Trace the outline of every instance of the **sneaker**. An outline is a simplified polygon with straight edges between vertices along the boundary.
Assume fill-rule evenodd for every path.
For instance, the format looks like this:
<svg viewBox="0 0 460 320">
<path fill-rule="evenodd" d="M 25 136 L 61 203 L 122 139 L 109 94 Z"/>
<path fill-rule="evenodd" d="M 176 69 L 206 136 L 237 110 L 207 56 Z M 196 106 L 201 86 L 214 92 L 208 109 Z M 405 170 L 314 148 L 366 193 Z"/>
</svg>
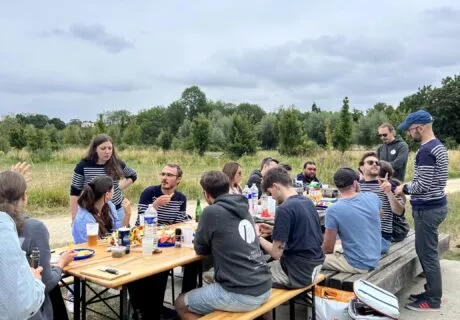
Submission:
<svg viewBox="0 0 460 320">
<path fill-rule="evenodd" d="M 421 292 L 423 293 L 415 294 L 410 294 L 409 299 L 410 301 L 414 301 L 421 300 L 426 298 L 425 296 L 425 292 Z"/>
<path fill-rule="evenodd" d="M 432 304 L 426 300 L 419 300 L 414 302 L 413 302 L 406 305 L 406 308 L 410 310 L 416 311 L 429 312 L 439 312 L 440 310 L 440 305 L 436 305 Z"/>
<path fill-rule="evenodd" d="M 211 268 L 209 271 L 203 272 L 203 281 L 207 284 L 211 284 L 215 282 L 215 278 L 214 268 Z"/>
<path fill-rule="evenodd" d="M 70 294 L 65 298 L 65 304 L 66 308 L 69 313 L 73 313 L 74 311 L 74 296 Z"/>
</svg>

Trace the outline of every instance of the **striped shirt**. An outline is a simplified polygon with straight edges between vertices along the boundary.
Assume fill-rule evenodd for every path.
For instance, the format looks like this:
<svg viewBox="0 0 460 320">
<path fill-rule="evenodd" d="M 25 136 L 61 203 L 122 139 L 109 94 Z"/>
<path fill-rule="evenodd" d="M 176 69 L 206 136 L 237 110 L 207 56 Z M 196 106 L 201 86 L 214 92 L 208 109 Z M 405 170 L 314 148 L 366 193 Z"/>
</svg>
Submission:
<svg viewBox="0 0 460 320">
<path fill-rule="evenodd" d="M 186 214 L 186 199 L 185 195 L 180 192 L 175 191 L 169 203 L 163 206 L 161 206 L 157 209 L 158 217 L 158 224 L 168 224 L 179 223 L 192 218 Z M 144 213 L 147 209 L 149 204 L 151 204 L 158 198 L 164 194 L 161 189 L 161 185 L 156 186 L 150 186 L 145 189 L 141 194 L 138 206 L 138 217 L 135 225 L 139 225 L 139 215 Z"/>
<path fill-rule="evenodd" d="M 381 209 L 383 209 L 383 217 L 381 217 L 381 228 L 382 236 L 386 239 L 391 241 L 392 234 L 393 230 L 393 214 L 390 203 L 387 196 L 381 189 L 377 180 L 368 181 L 362 180 L 360 182 L 360 191 L 365 192 L 371 192 L 375 194 L 379 197 L 381 204 Z"/>
<path fill-rule="evenodd" d="M 72 178 L 70 194 L 72 196 L 80 196 L 81 193 L 84 187 L 96 177 L 99 176 L 107 175 L 104 164 L 98 164 L 91 160 L 81 160 L 77 165 L 74 170 Z M 119 180 L 114 180 L 113 183 L 114 189 L 112 201 L 118 210 L 119 209 L 124 198 L 119 185 Z M 122 161 L 119 161 L 125 178 L 129 178 L 133 180 L 133 183 L 137 178 L 136 171 L 129 167 Z"/>
<path fill-rule="evenodd" d="M 407 185 L 406 192 L 411 195 L 411 204 L 413 208 L 421 210 L 424 209 L 431 209 L 446 206 L 447 202 L 445 191 L 448 175 L 448 151 L 439 139 L 433 139 L 420 146 L 415 158 L 415 164 L 414 177 L 411 183 Z"/>
</svg>

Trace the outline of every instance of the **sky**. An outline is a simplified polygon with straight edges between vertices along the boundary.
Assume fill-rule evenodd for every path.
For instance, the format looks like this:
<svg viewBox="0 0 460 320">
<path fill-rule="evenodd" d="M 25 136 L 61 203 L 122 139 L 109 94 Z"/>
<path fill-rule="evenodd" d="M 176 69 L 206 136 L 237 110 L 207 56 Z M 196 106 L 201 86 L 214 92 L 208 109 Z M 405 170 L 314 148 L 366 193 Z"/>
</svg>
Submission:
<svg viewBox="0 0 460 320">
<path fill-rule="evenodd" d="M 389 0 L 383 2 L 355 0 L 297 1 L 252 0 L 138 1 L 12 1 L 0 0 L 0 115 L 19 113 L 41 113 L 67 121 L 71 119 L 95 120 L 98 113 L 124 109 L 136 114 L 139 110 L 158 105 L 166 106 L 178 99 L 185 88 L 197 84 L 209 99 L 235 103 L 247 102 L 259 104 L 268 112 L 283 106 L 295 105 L 302 110 L 310 110 L 313 101 L 323 110 L 339 110 L 345 96 L 349 96 L 351 108 L 365 110 L 380 101 L 396 105 L 406 96 L 416 92 L 418 87 L 428 84 L 439 86 L 442 79 L 458 73 L 460 65 L 460 5 L 458 0 L 425 0 L 411 1 Z"/>
</svg>

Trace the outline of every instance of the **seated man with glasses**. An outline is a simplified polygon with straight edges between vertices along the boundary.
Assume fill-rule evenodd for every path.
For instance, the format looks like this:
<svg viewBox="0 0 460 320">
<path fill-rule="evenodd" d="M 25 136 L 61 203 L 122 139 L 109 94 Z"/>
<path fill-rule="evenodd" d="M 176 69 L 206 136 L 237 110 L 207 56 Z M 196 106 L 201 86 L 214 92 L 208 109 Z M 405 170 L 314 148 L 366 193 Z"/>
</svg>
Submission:
<svg viewBox="0 0 460 320">
<path fill-rule="evenodd" d="M 379 146 L 376 152 L 377 154 L 377 159 L 384 160 L 390 163 L 394 171 L 394 177 L 402 182 L 404 181 L 406 169 L 408 158 L 409 148 L 407 143 L 399 136 L 398 137 L 395 128 L 391 124 L 387 123 L 382 123 L 378 128 L 378 135 L 382 142 L 382 145 Z"/>
<path fill-rule="evenodd" d="M 186 199 L 185 195 L 178 191 L 176 189 L 181 180 L 183 172 L 177 164 L 167 164 L 162 170 L 160 174 L 161 184 L 159 185 L 147 187 L 141 194 L 138 206 L 138 217 L 136 225 L 139 225 L 139 215 L 142 215 L 147 209 L 149 204 L 153 204 L 153 207 L 158 211 L 158 224 L 170 224 L 179 223 L 191 219 L 191 217 L 186 214 Z"/>
<path fill-rule="evenodd" d="M 393 231 L 393 214 L 402 215 L 405 209 L 402 199 L 400 197 L 396 197 L 392 190 L 392 186 L 387 177 L 385 178 L 379 178 L 380 165 L 376 152 L 367 152 L 362 157 L 359 163 L 361 172 L 363 177 L 360 181 L 360 190 L 363 192 L 371 192 L 376 194 L 380 199 L 382 207 L 381 225 L 382 243 L 382 253 L 386 252 L 391 244 Z"/>
<path fill-rule="evenodd" d="M 377 267 L 380 259 L 381 248 L 380 215 L 381 204 L 378 196 L 372 193 L 364 192 L 360 192 L 359 177 L 356 171 L 350 168 L 341 168 L 334 174 L 334 181 L 341 194 L 339 200 L 327 208 L 325 218 L 325 226 L 326 230 L 322 247 L 325 257 L 323 269 L 336 270 L 340 272 L 355 273 L 365 273 Z M 339 237 L 342 245 L 336 245 L 337 234 Z"/>
</svg>

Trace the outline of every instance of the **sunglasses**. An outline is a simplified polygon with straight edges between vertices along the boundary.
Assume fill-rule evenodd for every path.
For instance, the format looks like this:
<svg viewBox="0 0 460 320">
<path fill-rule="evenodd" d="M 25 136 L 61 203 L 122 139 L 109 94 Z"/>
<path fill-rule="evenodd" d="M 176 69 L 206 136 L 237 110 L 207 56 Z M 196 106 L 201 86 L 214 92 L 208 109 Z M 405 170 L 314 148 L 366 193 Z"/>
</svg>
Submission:
<svg viewBox="0 0 460 320">
<path fill-rule="evenodd" d="M 378 134 L 378 137 L 386 137 L 389 135 L 385 133 L 383 134 Z"/>
<path fill-rule="evenodd" d="M 379 161 L 369 160 L 367 160 L 366 163 L 367 164 L 371 166 L 375 164 L 377 166 L 381 165 L 380 164 Z"/>
</svg>

